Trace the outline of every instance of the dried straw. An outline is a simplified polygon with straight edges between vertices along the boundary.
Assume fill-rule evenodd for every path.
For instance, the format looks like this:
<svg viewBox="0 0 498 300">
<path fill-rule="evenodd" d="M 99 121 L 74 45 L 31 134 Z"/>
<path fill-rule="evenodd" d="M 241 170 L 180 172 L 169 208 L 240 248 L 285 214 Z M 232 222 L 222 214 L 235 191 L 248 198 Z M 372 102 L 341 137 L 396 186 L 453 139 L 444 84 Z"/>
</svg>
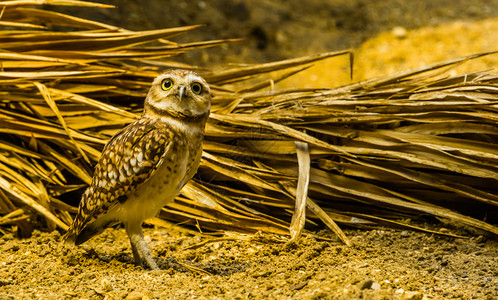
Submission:
<svg viewBox="0 0 498 300">
<path fill-rule="evenodd" d="M 309 66 L 313 62 L 332 56 L 350 54 L 344 51 L 220 71 L 212 71 L 173 62 L 167 59 L 185 51 L 235 41 L 223 40 L 178 44 L 165 39 L 198 28 L 194 26 L 144 31 L 133 31 L 42 9 L 27 7 L 40 4 L 98 6 L 104 5 L 82 1 L 18 1 L 0 2 L 1 26 L 22 26 L 22 30 L 7 29 L 0 32 L 0 222 L 2 232 L 14 224 L 22 235 L 29 235 L 33 228 L 65 230 L 70 223 L 81 193 L 91 179 L 93 167 L 105 142 L 116 132 L 140 114 L 144 97 L 153 78 L 169 67 L 194 68 L 209 81 L 214 91 L 212 114 L 207 126 L 202 165 L 195 179 L 186 186 L 176 202 L 164 208 L 159 217 L 150 223 L 166 226 L 168 220 L 205 231 L 269 232 L 297 237 L 306 229 L 323 224 L 335 232 L 345 243 L 349 243 L 337 224 L 361 227 L 383 226 L 429 231 L 399 220 L 421 215 L 429 216 L 498 236 L 498 227 L 489 223 L 498 221 L 498 76 L 488 72 L 450 76 L 443 75 L 447 68 L 485 53 L 441 63 L 416 70 L 333 89 L 271 91 L 272 84 Z M 64 25 L 75 29 L 67 32 L 55 32 L 44 28 L 50 25 Z M 269 81 L 270 72 L 289 69 Z"/>
</svg>

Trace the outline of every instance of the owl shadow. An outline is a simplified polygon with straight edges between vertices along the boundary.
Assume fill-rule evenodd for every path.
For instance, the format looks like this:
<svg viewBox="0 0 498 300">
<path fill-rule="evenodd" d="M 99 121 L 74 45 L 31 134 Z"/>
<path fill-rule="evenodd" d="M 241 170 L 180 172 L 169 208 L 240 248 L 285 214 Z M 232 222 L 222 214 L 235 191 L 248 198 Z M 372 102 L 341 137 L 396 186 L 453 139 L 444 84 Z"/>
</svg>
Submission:
<svg viewBox="0 0 498 300">
<path fill-rule="evenodd" d="M 229 276 L 236 273 L 245 272 L 250 267 L 250 263 L 246 262 L 232 261 L 228 263 L 226 262 L 214 263 L 212 262 L 204 264 L 188 260 L 179 260 L 175 258 L 169 257 L 164 258 L 160 257 L 153 257 L 160 269 L 160 270 L 165 271 L 183 273 L 195 273 L 203 275 L 210 275 Z M 127 266 L 137 266 L 131 253 L 121 252 L 117 254 L 111 254 L 99 255 L 94 251 L 92 251 L 86 255 L 106 263 L 118 262 Z M 143 270 L 149 270 L 145 266 Z"/>
<path fill-rule="evenodd" d="M 201 263 L 188 260 L 177 260 L 179 259 L 168 257 L 170 258 L 155 258 L 159 266 L 163 270 L 175 270 L 173 271 L 188 273 L 188 272 L 195 273 L 202 275 L 210 275 L 229 276 L 236 273 L 245 272 L 250 266 L 250 264 L 246 262 L 242 262 L 234 261 L 228 263 L 224 262 L 215 263 L 217 262 Z"/>
</svg>

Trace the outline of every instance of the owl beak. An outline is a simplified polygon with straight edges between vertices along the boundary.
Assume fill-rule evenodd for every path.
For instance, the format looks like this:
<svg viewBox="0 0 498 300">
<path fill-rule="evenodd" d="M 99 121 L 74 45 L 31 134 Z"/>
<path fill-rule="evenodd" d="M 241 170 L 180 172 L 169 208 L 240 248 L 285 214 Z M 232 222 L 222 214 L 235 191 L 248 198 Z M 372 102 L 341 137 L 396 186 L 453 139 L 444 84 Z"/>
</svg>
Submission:
<svg viewBox="0 0 498 300">
<path fill-rule="evenodd" d="M 178 95 L 180 102 L 185 94 L 186 88 L 185 86 L 179 86 Z"/>
</svg>

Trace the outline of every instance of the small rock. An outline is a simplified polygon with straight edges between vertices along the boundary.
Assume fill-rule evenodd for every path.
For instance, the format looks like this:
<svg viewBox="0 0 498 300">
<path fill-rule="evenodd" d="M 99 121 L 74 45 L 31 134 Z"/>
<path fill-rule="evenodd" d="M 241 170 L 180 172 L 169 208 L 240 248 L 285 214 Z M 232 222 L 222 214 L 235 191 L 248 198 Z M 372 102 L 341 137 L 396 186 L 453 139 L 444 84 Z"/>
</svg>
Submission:
<svg viewBox="0 0 498 300">
<path fill-rule="evenodd" d="M 422 300 L 423 298 L 423 294 L 419 292 L 415 291 L 407 291 L 403 294 L 404 298 L 402 299 L 411 300 Z"/>
<path fill-rule="evenodd" d="M 290 290 L 299 290 L 306 286 L 308 282 L 309 281 L 306 281 L 290 286 Z"/>
<path fill-rule="evenodd" d="M 125 300 L 142 300 L 144 298 L 144 294 L 138 291 L 132 291 L 126 296 Z"/>
<path fill-rule="evenodd" d="M 12 240 L 14 239 L 14 235 L 11 233 L 7 233 L 9 234 L 5 234 L 2 238 L 7 241 Z"/>
<path fill-rule="evenodd" d="M 272 271 L 270 270 L 262 270 L 256 269 L 250 273 L 252 277 L 256 278 L 261 277 L 267 277 L 272 274 Z"/>
<path fill-rule="evenodd" d="M 478 244 L 485 243 L 487 239 L 483 236 L 481 235 L 477 237 L 477 239 L 476 237 L 474 241 Z"/>
<path fill-rule="evenodd" d="M 404 289 L 400 288 L 395 291 L 395 294 L 400 295 L 402 295 L 402 299 L 409 300 L 422 300 L 424 295 L 420 292 L 416 291 L 405 291 Z"/>
<path fill-rule="evenodd" d="M 2 250 L 6 252 L 8 251 L 17 252 L 20 248 L 18 244 L 17 246 L 17 244 L 13 242 L 9 242 L 4 245 Z"/>
<path fill-rule="evenodd" d="M 400 26 L 397 26 L 392 29 L 392 33 L 396 38 L 401 39 L 406 38 L 408 34 L 408 32 L 405 28 Z"/>
<path fill-rule="evenodd" d="M 380 290 L 381 288 L 380 284 L 377 282 L 373 282 L 370 288 L 373 290 Z"/>
<path fill-rule="evenodd" d="M 113 288 L 112 282 L 108 279 L 107 278 L 103 278 L 101 282 L 101 286 L 104 291 L 108 292 L 112 290 Z"/>
<path fill-rule="evenodd" d="M 70 255 L 66 257 L 66 263 L 70 266 L 75 266 L 79 264 L 79 258 L 78 258 L 74 255 Z"/>
<path fill-rule="evenodd" d="M 358 287 L 360 290 L 369 289 L 372 287 L 373 281 L 372 279 L 366 279 L 362 281 L 358 284 Z"/>
</svg>

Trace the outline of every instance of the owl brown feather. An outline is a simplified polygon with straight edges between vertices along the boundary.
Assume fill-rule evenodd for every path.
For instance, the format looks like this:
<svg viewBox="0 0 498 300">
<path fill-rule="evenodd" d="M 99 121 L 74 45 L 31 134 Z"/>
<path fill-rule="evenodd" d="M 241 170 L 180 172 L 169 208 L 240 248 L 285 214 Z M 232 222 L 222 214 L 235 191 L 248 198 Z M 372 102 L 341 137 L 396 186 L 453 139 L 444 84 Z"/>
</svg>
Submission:
<svg viewBox="0 0 498 300">
<path fill-rule="evenodd" d="M 172 142 L 179 139 L 175 137 L 175 132 L 165 124 L 149 118 L 145 118 L 135 121 L 115 135 L 106 145 L 95 169 L 94 176 L 90 185 L 82 198 L 82 203 L 79 207 L 78 217 L 67 234 L 69 240 L 74 239 L 76 244 L 81 244 L 101 231 L 94 232 L 91 236 L 86 235 L 82 237 L 81 234 L 88 225 L 102 214 L 118 203 L 126 201 L 128 196 L 136 191 L 147 179 L 151 177 L 166 157 L 171 156 Z"/>
</svg>

